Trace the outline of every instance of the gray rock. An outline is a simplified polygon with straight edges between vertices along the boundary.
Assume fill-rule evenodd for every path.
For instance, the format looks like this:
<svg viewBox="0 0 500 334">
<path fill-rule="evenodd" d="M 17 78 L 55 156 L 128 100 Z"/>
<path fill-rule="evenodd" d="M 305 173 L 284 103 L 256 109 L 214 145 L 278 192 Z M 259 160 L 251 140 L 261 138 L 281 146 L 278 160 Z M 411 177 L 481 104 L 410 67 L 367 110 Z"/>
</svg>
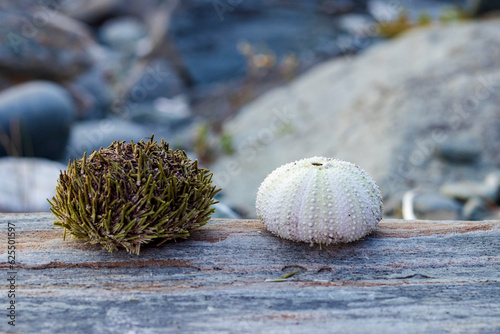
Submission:
<svg viewBox="0 0 500 334">
<path fill-rule="evenodd" d="M 483 150 L 483 146 L 477 141 L 470 138 L 462 138 L 460 139 L 451 139 L 446 142 L 437 144 L 436 149 L 436 153 L 439 157 L 449 161 L 453 163 L 472 163 L 477 162 L 480 158 L 481 154 Z"/>
<path fill-rule="evenodd" d="M 71 92 L 74 97 L 79 100 L 81 106 L 78 115 L 78 119 L 96 119 L 103 118 L 108 113 L 113 97 L 109 81 L 107 79 L 104 71 L 98 66 L 94 66 L 94 67 L 80 75 L 76 76 L 72 82 L 68 85 Z"/>
<path fill-rule="evenodd" d="M 67 17 L 49 7 L 41 5 L 39 1 L 0 1 L 0 70 L 13 76 L 27 76 L 31 78 L 39 78 L 55 80 L 63 79 L 72 77 L 91 67 L 94 62 L 90 51 L 95 44 L 87 28 L 77 21 Z"/>
<path fill-rule="evenodd" d="M 118 140 L 122 141 L 124 140 L 128 142 L 132 140 L 136 142 L 142 139 L 147 140 L 152 134 L 146 127 L 127 121 L 116 118 L 110 118 L 101 120 L 91 120 L 76 123 L 72 129 L 67 149 L 66 161 L 74 159 L 81 159 L 85 151 L 89 155 L 93 150 L 97 150 L 102 147 L 107 147 L 113 142 Z M 156 138 L 158 141 L 162 138 Z"/>
<path fill-rule="evenodd" d="M 154 105 L 156 110 L 167 118 L 174 123 L 186 121 L 191 116 L 189 104 L 185 96 L 178 96 L 171 99 L 165 98 L 159 98 L 154 101 Z"/>
<path fill-rule="evenodd" d="M 210 217 L 214 218 L 218 218 L 235 219 L 240 219 L 239 215 L 223 202 L 220 202 L 214 205 L 215 209 L 215 213 Z"/>
<path fill-rule="evenodd" d="M 225 124 L 225 130 L 232 135 L 237 154 L 217 161 L 211 168 L 219 185 L 224 188 L 231 206 L 244 210 L 253 216 L 255 195 L 266 174 L 283 164 L 314 155 L 333 157 L 353 162 L 368 171 L 378 183 L 385 197 L 416 187 L 437 188 L 442 184 L 462 179 L 479 181 L 497 164 L 500 153 L 500 122 L 497 115 L 500 95 L 495 93 L 500 86 L 500 49 L 492 46 L 500 44 L 500 19 L 449 26 L 415 29 L 397 39 L 376 45 L 362 54 L 346 59 L 336 59 L 318 66 L 286 86 L 274 89 L 244 107 L 236 117 Z M 450 142 L 459 133 L 485 144 L 479 163 L 458 166 L 450 161 L 436 158 L 433 153 L 438 144 Z"/>
<path fill-rule="evenodd" d="M 9 157 L 7 158 L 0 158 L 0 190 L 0 212 L 48 212 L 50 207 L 47 198 L 52 198 L 55 194 L 55 190 L 59 176 L 61 171 L 67 168 L 63 165 L 57 162 L 36 158 L 19 158 Z"/>
<path fill-rule="evenodd" d="M 488 206 L 486 202 L 483 198 L 477 197 L 471 197 L 465 204 L 463 208 L 463 215 L 464 219 L 477 221 L 478 220 L 483 220 L 487 216 L 489 211 Z"/>
<path fill-rule="evenodd" d="M 340 28 L 349 33 L 356 36 L 362 36 L 368 34 L 373 28 L 373 26 L 375 23 L 372 17 L 368 15 L 364 14 L 356 14 L 354 13 L 352 14 L 343 15 L 343 16 L 339 18 L 338 24 Z"/>
<path fill-rule="evenodd" d="M 189 104 L 184 96 L 178 96 L 172 99 L 166 98 L 158 98 L 151 103 L 143 103 L 136 108 L 130 116 L 131 120 L 143 124 L 153 124 L 160 125 L 164 127 L 175 128 L 179 129 L 183 126 L 189 124 L 192 120 Z"/>
<path fill-rule="evenodd" d="M 462 181 L 444 184 L 440 188 L 440 192 L 444 195 L 464 202 L 477 197 L 490 202 L 496 202 L 498 199 L 500 187 L 500 172 L 489 172 L 482 183 L 480 182 Z"/>
<path fill-rule="evenodd" d="M 75 108 L 72 98 L 64 88 L 52 82 L 36 81 L 25 84 L 14 86 L 0 93 L 0 131 L 1 137 L 0 156 L 15 155 L 42 157 L 54 160 L 60 159 L 65 149 L 69 134 L 71 125 L 75 117 Z"/>
<path fill-rule="evenodd" d="M 447 197 L 456 199 L 462 201 L 466 201 L 474 197 L 491 198 L 494 196 L 494 191 L 492 188 L 488 187 L 482 183 L 466 181 L 459 181 L 461 182 L 447 183 L 440 187 L 440 192 Z"/>
<path fill-rule="evenodd" d="M 113 48 L 126 52 L 134 54 L 136 51 L 138 42 L 147 35 L 147 29 L 141 21 L 133 17 L 120 17 L 118 18 L 112 19 L 105 22 L 100 29 L 98 35 L 101 42 Z"/>
<path fill-rule="evenodd" d="M 461 219 L 462 205 L 456 201 L 448 197 L 443 196 L 438 193 L 429 192 L 427 193 L 419 193 L 414 199 L 414 210 L 416 215 L 419 219 L 432 220 L 457 220 Z"/>
<path fill-rule="evenodd" d="M 489 200 L 498 202 L 500 199 L 500 171 L 498 170 L 494 171 L 487 174 L 484 180 L 484 183 L 487 188 L 490 189 L 490 195 Z"/>
<path fill-rule="evenodd" d="M 161 97 L 172 98 L 184 92 L 183 84 L 170 65 L 165 60 L 159 59 L 155 59 L 149 63 L 140 77 L 130 90 L 128 98 L 128 108 L 133 115 L 134 111 L 134 105 L 154 100 Z"/>
</svg>

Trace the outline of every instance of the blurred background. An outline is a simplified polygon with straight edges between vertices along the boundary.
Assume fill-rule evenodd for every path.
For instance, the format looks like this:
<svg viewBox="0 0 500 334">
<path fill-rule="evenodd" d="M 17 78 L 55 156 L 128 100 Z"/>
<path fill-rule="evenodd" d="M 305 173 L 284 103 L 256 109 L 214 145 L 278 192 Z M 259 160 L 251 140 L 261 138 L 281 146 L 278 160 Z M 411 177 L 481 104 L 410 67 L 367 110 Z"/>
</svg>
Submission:
<svg viewBox="0 0 500 334">
<path fill-rule="evenodd" d="M 60 171 L 65 169 L 69 160 L 111 144 L 114 140 L 142 140 L 154 133 L 157 140 L 164 138 L 174 148 L 183 150 L 214 173 L 214 180 L 222 189 L 215 217 L 253 218 L 256 191 L 267 174 L 284 163 L 317 155 L 343 159 L 356 163 L 375 177 L 384 197 L 385 216 L 409 219 L 459 219 L 474 220 L 499 219 L 500 145 L 500 1 L 319 0 L 0 0 L 0 212 L 30 212 L 50 210 L 46 198 L 52 198 Z"/>
</svg>

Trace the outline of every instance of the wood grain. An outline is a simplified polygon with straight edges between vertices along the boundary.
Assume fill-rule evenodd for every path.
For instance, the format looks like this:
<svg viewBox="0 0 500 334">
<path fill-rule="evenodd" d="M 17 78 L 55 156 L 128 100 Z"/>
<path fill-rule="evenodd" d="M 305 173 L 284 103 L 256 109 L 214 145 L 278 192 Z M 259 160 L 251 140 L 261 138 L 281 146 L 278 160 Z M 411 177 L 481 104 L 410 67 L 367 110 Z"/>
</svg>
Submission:
<svg viewBox="0 0 500 334">
<path fill-rule="evenodd" d="M 21 333 L 161 333 L 172 332 L 195 333 L 401 333 L 500 333 L 500 222 L 418 221 L 384 220 L 373 234 L 357 242 L 322 247 L 282 240 L 267 232 L 258 220 L 212 220 L 187 240 L 168 243 L 160 247 L 143 249 L 140 256 L 130 255 L 123 251 L 110 253 L 76 240 L 62 240 L 62 231 L 52 227 L 53 216 L 46 214 L 2 214 L 0 218 L 0 233 L 2 240 L 0 266 L 7 277 L 7 222 L 16 225 L 17 315 L 15 328 L 10 327 L 3 315 L 0 330 Z M 299 272 L 283 282 L 268 282 L 294 270 Z"/>
</svg>

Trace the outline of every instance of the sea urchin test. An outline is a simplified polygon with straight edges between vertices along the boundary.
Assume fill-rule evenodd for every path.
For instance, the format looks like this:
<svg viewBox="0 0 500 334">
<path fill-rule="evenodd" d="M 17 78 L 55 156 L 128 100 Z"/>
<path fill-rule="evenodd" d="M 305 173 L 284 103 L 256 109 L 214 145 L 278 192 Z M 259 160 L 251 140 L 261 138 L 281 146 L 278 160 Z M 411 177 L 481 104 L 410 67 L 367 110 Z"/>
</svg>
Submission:
<svg viewBox="0 0 500 334">
<path fill-rule="evenodd" d="M 314 157 L 289 163 L 278 168 L 266 177 L 258 190 L 256 204 L 257 214 L 269 231 L 278 236 L 289 240 L 313 243 L 326 244 L 355 241 L 365 236 L 373 231 L 382 217 L 383 206 L 381 194 L 377 185 L 367 172 L 352 163 L 335 159 L 320 157 Z"/>
<path fill-rule="evenodd" d="M 139 254 L 141 246 L 153 242 L 160 244 L 168 240 L 188 237 L 191 231 L 205 224 L 215 210 L 211 206 L 216 203 L 214 196 L 219 190 L 211 183 L 212 175 L 207 169 L 198 168 L 197 161 L 192 162 L 183 151 L 169 149 L 169 145 L 162 140 L 159 146 L 152 138 L 147 142 L 132 143 L 115 142 L 107 148 L 103 148 L 69 164 L 67 171 L 61 173 L 56 189 L 56 194 L 50 202 L 51 210 L 58 219 L 53 225 L 64 228 L 64 236 L 68 232 L 75 238 L 83 239 L 92 244 L 100 244 L 109 251 L 124 248 L 131 253 Z"/>
</svg>

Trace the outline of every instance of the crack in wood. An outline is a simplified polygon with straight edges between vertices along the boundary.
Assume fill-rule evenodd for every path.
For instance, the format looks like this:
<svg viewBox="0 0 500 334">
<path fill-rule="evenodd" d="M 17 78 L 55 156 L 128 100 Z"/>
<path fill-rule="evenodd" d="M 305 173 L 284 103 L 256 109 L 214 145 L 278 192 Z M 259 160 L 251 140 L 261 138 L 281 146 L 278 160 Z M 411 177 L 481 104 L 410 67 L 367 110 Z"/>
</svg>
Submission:
<svg viewBox="0 0 500 334">
<path fill-rule="evenodd" d="M 57 261 L 36 265 L 31 265 L 20 263 L 16 265 L 16 269 L 36 270 L 40 270 L 58 268 L 90 268 L 94 269 L 105 268 L 157 268 L 180 267 L 192 268 L 199 270 L 201 269 L 191 264 L 189 260 L 173 259 L 149 259 L 145 260 L 139 259 L 140 260 L 118 261 L 96 261 L 88 262 L 68 263 Z M 0 269 L 6 269 L 10 267 L 7 263 L 0 263 Z"/>
</svg>

